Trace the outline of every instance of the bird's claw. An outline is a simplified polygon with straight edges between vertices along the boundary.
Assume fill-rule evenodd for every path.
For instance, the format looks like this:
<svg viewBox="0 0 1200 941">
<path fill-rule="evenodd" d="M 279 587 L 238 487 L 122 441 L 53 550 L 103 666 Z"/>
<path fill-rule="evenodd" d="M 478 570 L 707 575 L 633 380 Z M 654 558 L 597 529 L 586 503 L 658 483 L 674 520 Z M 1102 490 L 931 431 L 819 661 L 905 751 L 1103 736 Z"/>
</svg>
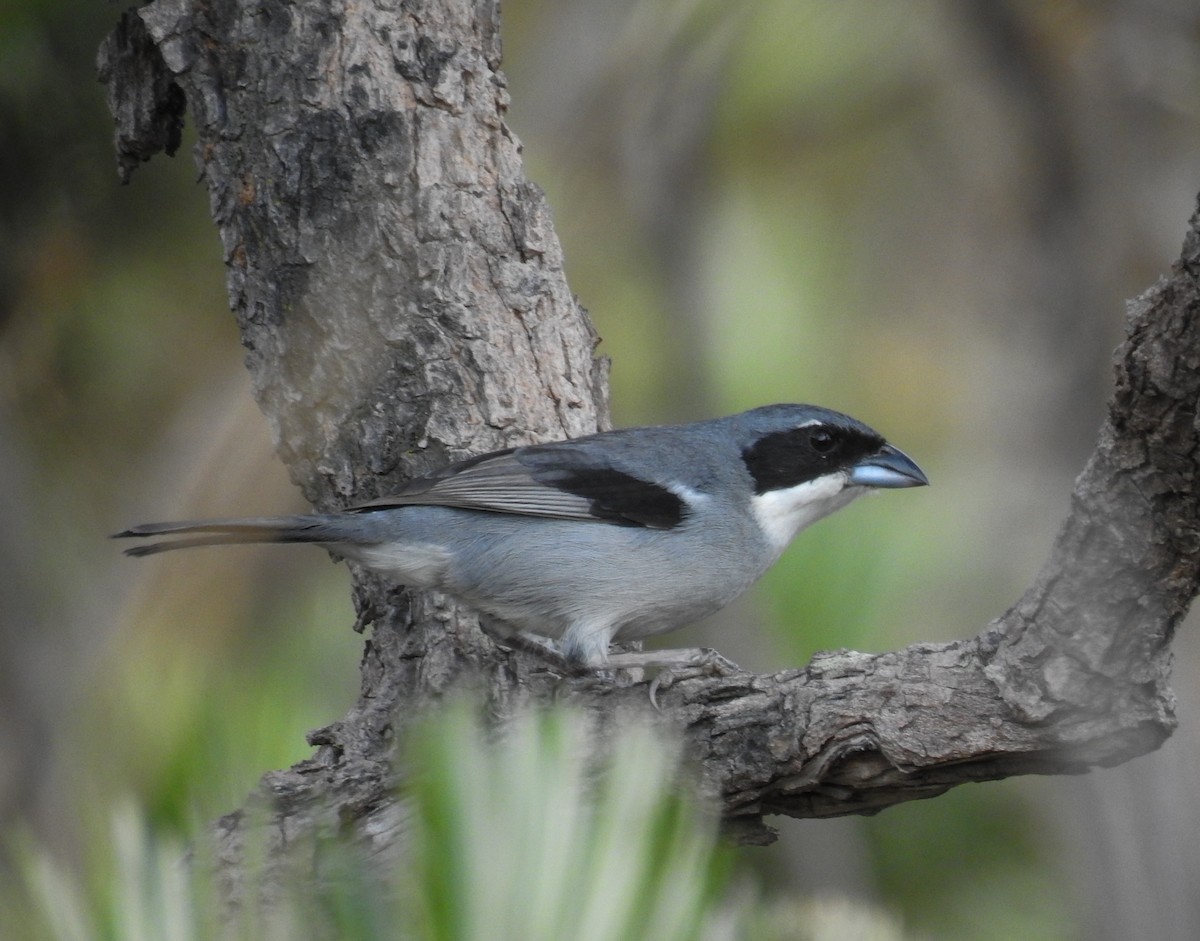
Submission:
<svg viewBox="0 0 1200 941">
<path fill-rule="evenodd" d="M 712 648 L 699 648 L 692 659 L 676 665 L 667 666 L 660 670 L 650 683 L 648 691 L 651 704 L 658 712 L 662 711 L 657 699 L 658 691 L 668 689 L 676 683 L 684 680 L 708 676 L 728 677 L 742 671 L 740 667 L 731 660 Z"/>
</svg>

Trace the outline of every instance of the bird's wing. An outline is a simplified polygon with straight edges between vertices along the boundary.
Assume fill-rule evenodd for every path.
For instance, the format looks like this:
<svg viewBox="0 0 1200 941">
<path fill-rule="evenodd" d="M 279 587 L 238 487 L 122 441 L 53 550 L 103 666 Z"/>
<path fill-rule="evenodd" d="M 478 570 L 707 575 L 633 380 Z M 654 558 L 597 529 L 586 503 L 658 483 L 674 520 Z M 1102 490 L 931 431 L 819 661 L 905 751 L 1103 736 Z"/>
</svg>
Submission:
<svg viewBox="0 0 1200 941">
<path fill-rule="evenodd" d="M 614 465 L 594 442 L 584 439 L 498 451 L 457 463 L 428 476 L 412 480 L 398 493 L 348 508 L 354 512 L 367 512 L 409 505 L 434 505 L 536 517 L 600 522 L 665 530 L 680 524 L 689 510 L 683 498 L 666 486 Z"/>
</svg>

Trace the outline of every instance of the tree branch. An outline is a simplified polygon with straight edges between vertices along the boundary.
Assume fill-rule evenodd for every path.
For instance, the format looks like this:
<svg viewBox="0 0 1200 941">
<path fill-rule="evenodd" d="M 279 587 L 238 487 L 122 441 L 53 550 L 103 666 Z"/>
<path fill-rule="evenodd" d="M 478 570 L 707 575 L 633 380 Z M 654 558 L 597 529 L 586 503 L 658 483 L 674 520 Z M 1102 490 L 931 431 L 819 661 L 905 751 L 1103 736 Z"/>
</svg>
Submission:
<svg viewBox="0 0 1200 941">
<path fill-rule="evenodd" d="M 1095 451 L 1076 483 L 1071 510 L 1039 575 L 1017 604 L 973 639 L 942 645 L 919 644 L 878 656 L 842 651 L 817 656 L 806 669 L 768 676 L 690 682 L 661 698 L 682 722 L 710 787 L 732 818 L 742 818 L 747 836 L 767 836 L 760 816 L 775 813 L 805 817 L 876 811 L 900 801 L 937 795 L 953 785 L 1026 773 L 1061 774 L 1122 763 L 1158 747 L 1174 729 L 1173 696 L 1168 686 L 1171 638 L 1197 591 L 1200 568 L 1200 475 L 1196 417 L 1200 386 L 1200 291 L 1200 218 L 1196 212 L 1174 271 L 1129 306 L 1126 342 L 1116 351 L 1116 388 Z"/>
<path fill-rule="evenodd" d="M 592 430 L 606 420 L 605 366 L 591 357 L 595 334 L 565 285 L 560 251 L 541 193 L 522 176 L 518 146 L 502 120 L 507 98 L 499 68 L 498 14 L 492 3 L 408 2 L 400 9 L 312 0 L 194 4 L 189 0 L 156 0 L 126 15 L 100 56 L 127 168 L 165 144 L 182 93 L 198 123 L 198 157 L 226 254 L 230 290 L 259 404 L 272 422 L 281 458 L 313 504 L 327 508 L 386 492 L 402 480 L 467 453 Z M 874 811 L 902 800 L 933 796 L 956 784 L 1020 773 L 1069 773 L 1123 761 L 1157 747 L 1172 730 L 1168 643 L 1197 588 L 1197 531 L 1195 274 L 1200 236 L 1195 218 L 1175 272 L 1131 307 L 1128 339 L 1117 355 L 1118 386 L 1096 451 L 1077 484 L 1070 516 L 1034 585 L 1014 607 L 974 639 L 874 656 L 844 651 L 820 655 L 801 671 L 681 681 L 660 696 L 667 718 L 679 724 L 703 779 L 745 841 L 770 839 L 763 815 L 823 816 Z M 478 631 L 474 617 L 434 596 L 411 596 L 356 572 L 355 597 L 362 621 L 376 624 L 364 652 L 362 697 L 346 718 L 309 736 L 318 753 L 291 769 L 267 774 L 248 808 L 273 818 L 271 858 L 280 858 L 301 833 L 349 829 L 376 852 L 392 852 L 405 812 L 394 796 L 393 750 L 408 720 L 453 687 L 471 683 L 501 718 L 522 704 L 563 695 L 599 713 L 617 732 L 625 709 L 648 710 L 645 687 L 605 687 L 555 679 L 521 655 L 499 650 Z M 226 863 L 239 861 L 248 818 L 238 812 L 219 823 L 217 844 Z"/>
</svg>

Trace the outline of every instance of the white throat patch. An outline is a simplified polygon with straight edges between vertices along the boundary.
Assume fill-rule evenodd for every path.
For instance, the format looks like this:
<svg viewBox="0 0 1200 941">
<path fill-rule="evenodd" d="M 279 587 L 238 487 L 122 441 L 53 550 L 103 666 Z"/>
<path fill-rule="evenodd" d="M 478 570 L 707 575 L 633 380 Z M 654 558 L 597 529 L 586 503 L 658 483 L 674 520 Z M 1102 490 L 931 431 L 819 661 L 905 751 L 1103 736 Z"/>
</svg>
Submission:
<svg viewBox="0 0 1200 941">
<path fill-rule="evenodd" d="M 784 489 L 774 490 L 754 496 L 750 502 L 754 515 L 776 555 L 780 554 L 801 530 L 841 508 L 862 494 L 866 488 L 847 486 L 847 474 L 840 471 Z"/>
</svg>

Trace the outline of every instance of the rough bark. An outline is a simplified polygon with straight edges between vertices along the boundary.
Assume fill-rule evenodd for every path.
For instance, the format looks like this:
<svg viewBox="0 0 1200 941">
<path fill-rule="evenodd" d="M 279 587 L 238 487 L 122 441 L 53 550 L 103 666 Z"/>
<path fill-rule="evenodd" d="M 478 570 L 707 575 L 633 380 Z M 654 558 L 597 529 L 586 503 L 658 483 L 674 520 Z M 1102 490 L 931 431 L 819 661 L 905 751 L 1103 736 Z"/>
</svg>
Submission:
<svg viewBox="0 0 1200 941">
<path fill-rule="evenodd" d="M 318 508 L 368 498 L 451 458 L 525 441 L 581 434 L 606 422 L 604 366 L 592 358 L 595 335 L 566 287 L 560 251 L 541 194 L 522 175 L 518 145 L 506 127 L 495 3 L 441 0 L 386 3 L 155 0 L 125 16 L 101 52 L 124 172 L 173 140 L 184 99 L 199 130 L 198 158 L 226 255 L 230 290 L 257 396 L 294 480 Z M 1173 728 L 1168 642 L 1197 588 L 1198 561 L 1196 272 L 1200 270 L 1200 220 L 1196 217 L 1175 271 L 1131 307 L 1127 340 L 1117 353 L 1117 390 L 1095 452 L 1077 483 L 1070 515 L 1035 583 L 1014 607 L 972 639 L 872 656 L 843 650 L 818 656 L 803 670 L 681 681 L 660 695 L 665 720 L 679 725 L 708 792 L 716 796 L 743 840 L 770 839 L 764 815 L 822 816 L 873 812 L 899 801 L 937 795 L 955 784 L 1021 773 L 1072 773 L 1127 760 L 1158 746 Z M 281 850 L 312 831 L 349 830 L 374 852 L 392 852 L 404 818 L 392 788 L 402 775 L 390 759 L 406 722 L 457 685 L 473 684 L 496 714 L 558 694 L 608 718 L 650 708 L 645 688 L 559 682 L 522 656 L 499 650 L 481 635 L 472 616 L 435 596 L 412 596 L 355 572 L 360 621 L 374 623 L 363 657 L 362 698 L 345 718 L 311 735 L 314 758 L 266 777 L 248 807 L 272 820 L 272 847 Z M 216 827 L 222 858 L 236 862 L 251 818 L 239 811 Z"/>
</svg>

